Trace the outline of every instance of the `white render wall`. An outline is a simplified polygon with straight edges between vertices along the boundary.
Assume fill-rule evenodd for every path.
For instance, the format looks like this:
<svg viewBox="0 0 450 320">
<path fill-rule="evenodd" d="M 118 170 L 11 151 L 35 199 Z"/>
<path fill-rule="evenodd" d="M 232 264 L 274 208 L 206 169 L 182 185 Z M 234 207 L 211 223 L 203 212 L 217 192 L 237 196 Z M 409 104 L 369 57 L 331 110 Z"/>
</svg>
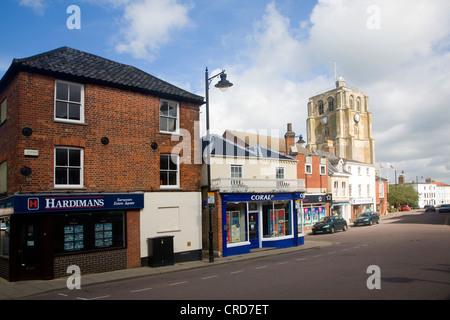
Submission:
<svg viewBox="0 0 450 320">
<path fill-rule="evenodd" d="M 349 192 L 350 204 L 364 204 L 373 203 L 373 209 L 376 210 L 376 196 L 375 192 L 379 192 L 375 188 L 375 168 L 373 165 L 369 164 L 353 162 L 348 161 L 346 164 L 347 171 L 351 172 L 351 176 L 349 178 L 349 188 L 351 185 L 351 194 Z M 359 186 L 361 186 L 361 194 L 359 191 Z"/>
<path fill-rule="evenodd" d="M 148 249 L 147 238 L 174 235 L 174 253 L 198 250 L 202 250 L 202 223 L 201 214 L 202 210 L 201 203 L 201 192 L 146 192 L 144 195 L 144 209 L 141 210 L 140 221 L 140 229 L 141 257 L 148 257 Z"/>
<path fill-rule="evenodd" d="M 276 179 L 276 167 L 284 167 L 285 179 L 297 179 L 297 161 L 295 160 L 290 161 L 286 160 L 261 159 L 247 158 L 227 157 L 213 156 L 211 159 L 211 179 L 222 178 L 230 178 L 231 169 L 231 165 L 243 165 L 243 179 Z"/>
</svg>

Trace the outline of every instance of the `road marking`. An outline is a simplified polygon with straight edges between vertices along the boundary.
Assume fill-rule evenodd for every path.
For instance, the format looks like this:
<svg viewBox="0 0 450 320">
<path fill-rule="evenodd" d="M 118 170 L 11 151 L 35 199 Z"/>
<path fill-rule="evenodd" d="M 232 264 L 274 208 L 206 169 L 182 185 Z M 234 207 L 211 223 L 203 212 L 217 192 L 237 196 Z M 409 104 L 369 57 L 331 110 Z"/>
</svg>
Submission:
<svg viewBox="0 0 450 320">
<path fill-rule="evenodd" d="M 266 266 L 261 266 L 259 267 L 254 268 L 256 269 L 262 269 L 268 267 Z"/>
<path fill-rule="evenodd" d="M 245 272 L 242 270 L 237 270 L 239 271 L 230 272 L 230 274 L 235 274 Z"/>
<path fill-rule="evenodd" d="M 153 288 L 142 288 L 144 289 L 140 289 L 131 291 L 132 293 L 144 291 L 150 290 Z"/>
<path fill-rule="evenodd" d="M 57 294 L 61 296 L 67 297 L 68 295 L 60 293 Z"/>
<path fill-rule="evenodd" d="M 289 262 L 280 262 L 278 263 L 276 264 L 278 265 L 286 264 Z"/>
<path fill-rule="evenodd" d="M 168 285 L 171 286 L 178 285 L 186 283 L 188 281 L 181 281 L 183 282 L 178 282 L 170 284 Z"/>
<path fill-rule="evenodd" d="M 104 296 L 96 297 L 88 299 L 89 300 L 95 300 L 99 299 L 106 298 L 110 297 L 110 295 L 108 295 Z"/>
<path fill-rule="evenodd" d="M 313 258 L 314 258 L 322 256 L 323 255 L 317 255 L 313 256 Z"/>
<path fill-rule="evenodd" d="M 107 296 L 103 296 L 91 298 L 86 298 L 78 297 L 75 299 L 82 300 L 96 300 L 104 298 L 107 298 L 111 296 L 109 295 L 105 295 Z"/>
<path fill-rule="evenodd" d="M 331 251 L 333 252 L 329 252 L 328 254 L 335 254 L 337 252 L 335 251 Z"/>
<path fill-rule="evenodd" d="M 296 261 L 302 261 L 307 259 L 305 258 L 298 258 L 300 259 L 296 259 Z"/>
<path fill-rule="evenodd" d="M 202 280 L 204 280 L 219 277 L 216 275 L 212 275 L 214 276 L 210 276 L 202 278 Z"/>
<path fill-rule="evenodd" d="M 341 251 L 347 251 L 351 249 L 349 249 L 344 249 Z"/>
</svg>

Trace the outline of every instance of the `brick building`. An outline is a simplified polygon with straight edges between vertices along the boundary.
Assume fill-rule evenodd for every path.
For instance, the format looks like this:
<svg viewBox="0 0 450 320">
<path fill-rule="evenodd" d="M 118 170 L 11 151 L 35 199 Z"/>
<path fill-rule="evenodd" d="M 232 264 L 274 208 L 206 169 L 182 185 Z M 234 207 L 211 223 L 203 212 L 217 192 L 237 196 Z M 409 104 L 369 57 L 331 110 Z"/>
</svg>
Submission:
<svg viewBox="0 0 450 320">
<path fill-rule="evenodd" d="M 303 216 L 305 229 L 310 229 L 321 217 L 332 215 L 330 211 L 330 205 L 332 201 L 332 195 L 328 188 L 328 162 L 327 157 L 323 156 L 303 147 L 301 142 L 295 142 L 295 134 L 292 130 L 292 124 L 288 122 L 285 135 L 286 153 L 298 160 L 297 167 L 297 179 L 305 179 L 306 191 L 303 201 Z"/>
<path fill-rule="evenodd" d="M 147 237 L 173 236 L 175 259 L 199 259 L 201 255 L 201 222 L 200 164 L 194 162 L 195 127 L 204 98 L 185 91 L 135 68 L 67 47 L 58 49 L 23 59 L 15 59 L 0 82 L 1 121 L 0 126 L 0 217 L 2 225 L 0 241 L 0 276 L 12 280 L 43 278 L 48 279 L 66 275 L 66 267 L 73 264 L 80 266 L 82 273 L 94 273 L 141 266 L 148 261 Z"/>
</svg>

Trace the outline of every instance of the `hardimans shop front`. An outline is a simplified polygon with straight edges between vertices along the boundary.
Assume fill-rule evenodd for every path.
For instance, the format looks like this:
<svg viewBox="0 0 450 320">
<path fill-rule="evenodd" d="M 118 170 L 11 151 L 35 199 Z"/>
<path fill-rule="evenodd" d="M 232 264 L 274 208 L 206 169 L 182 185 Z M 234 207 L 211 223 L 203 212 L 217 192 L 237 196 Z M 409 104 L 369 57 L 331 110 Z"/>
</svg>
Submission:
<svg viewBox="0 0 450 320">
<path fill-rule="evenodd" d="M 132 233 L 133 220 L 139 221 L 140 209 L 144 208 L 144 198 L 143 193 L 42 193 L 38 194 L 16 194 L 1 201 L 0 208 L 1 231 L 0 236 L 0 276 L 11 281 L 30 279 L 49 279 L 66 276 L 68 266 L 77 265 L 83 274 L 88 273 L 98 273 L 121 269 L 126 269 L 129 262 L 129 255 L 126 248 L 136 245 L 132 237 L 128 238 L 128 233 Z"/>
</svg>

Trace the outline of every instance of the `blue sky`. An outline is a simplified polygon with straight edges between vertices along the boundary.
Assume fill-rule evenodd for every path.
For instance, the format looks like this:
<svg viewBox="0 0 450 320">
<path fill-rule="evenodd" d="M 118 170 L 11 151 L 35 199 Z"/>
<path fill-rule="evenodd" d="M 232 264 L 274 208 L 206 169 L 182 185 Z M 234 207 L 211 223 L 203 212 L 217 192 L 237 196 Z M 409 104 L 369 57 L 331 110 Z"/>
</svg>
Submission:
<svg viewBox="0 0 450 320">
<path fill-rule="evenodd" d="M 207 65 L 211 73 L 225 68 L 234 87 L 225 94 L 211 87 L 211 127 L 213 132 L 221 134 L 225 129 L 237 129 L 283 136 L 288 122 L 292 122 L 294 131 L 306 137 L 307 98 L 334 86 L 334 60 L 337 60 L 337 73 L 342 75 L 349 85 L 369 94 L 369 108 L 372 113 L 377 162 L 391 163 L 396 170 L 405 170 L 407 182 L 422 176 L 450 184 L 450 131 L 447 102 L 450 98 L 450 0 L 323 0 L 317 1 L 291 0 L 4 0 L 0 3 L 2 42 L 0 49 L 0 78 L 5 73 L 13 58 L 23 58 L 64 46 L 68 46 L 136 67 L 194 93 L 204 96 L 204 70 Z M 80 7 L 80 29 L 68 29 L 66 22 L 72 14 L 66 12 L 70 4 Z M 390 180 L 395 176 L 391 169 Z"/>
</svg>

